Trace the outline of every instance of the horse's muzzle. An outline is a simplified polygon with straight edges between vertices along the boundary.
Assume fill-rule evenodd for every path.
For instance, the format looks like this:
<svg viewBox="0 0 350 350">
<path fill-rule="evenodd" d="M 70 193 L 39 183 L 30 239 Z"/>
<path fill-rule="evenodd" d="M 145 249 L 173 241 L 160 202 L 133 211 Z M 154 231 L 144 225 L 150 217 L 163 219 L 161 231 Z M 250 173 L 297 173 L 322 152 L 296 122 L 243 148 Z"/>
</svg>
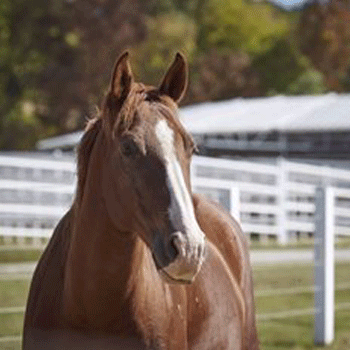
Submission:
<svg viewBox="0 0 350 350">
<path fill-rule="evenodd" d="M 155 250 L 154 256 L 158 270 L 163 278 L 170 283 L 191 283 L 199 272 L 205 256 L 205 247 L 206 243 L 204 234 L 200 231 L 193 235 L 188 235 L 178 232 L 171 234 L 168 240 L 162 244 L 163 251 L 159 255 Z M 160 255 L 163 258 L 159 259 Z"/>
</svg>

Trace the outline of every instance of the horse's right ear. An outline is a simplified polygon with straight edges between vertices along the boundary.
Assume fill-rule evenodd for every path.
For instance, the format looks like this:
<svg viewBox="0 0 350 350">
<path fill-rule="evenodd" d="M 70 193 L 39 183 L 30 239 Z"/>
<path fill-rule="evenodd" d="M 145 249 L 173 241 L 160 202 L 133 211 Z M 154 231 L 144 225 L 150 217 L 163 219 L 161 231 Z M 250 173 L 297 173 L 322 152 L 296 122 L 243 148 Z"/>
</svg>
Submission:
<svg viewBox="0 0 350 350">
<path fill-rule="evenodd" d="M 112 75 L 110 86 L 110 93 L 115 99 L 121 103 L 125 100 L 131 90 L 131 86 L 133 82 L 133 76 L 130 65 L 129 60 L 129 53 L 126 51 L 119 57 L 115 64 Z"/>
</svg>

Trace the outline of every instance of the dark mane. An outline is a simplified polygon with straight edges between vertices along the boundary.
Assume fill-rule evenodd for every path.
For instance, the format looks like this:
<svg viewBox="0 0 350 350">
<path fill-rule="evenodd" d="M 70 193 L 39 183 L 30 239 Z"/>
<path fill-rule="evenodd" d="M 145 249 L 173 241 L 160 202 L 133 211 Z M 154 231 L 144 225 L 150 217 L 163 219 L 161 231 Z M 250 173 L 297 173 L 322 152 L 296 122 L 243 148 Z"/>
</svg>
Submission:
<svg viewBox="0 0 350 350">
<path fill-rule="evenodd" d="M 114 134 L 130 128 L 134 121 L 135 116 L 135 112 L 137 108 L 141 101 L 145 99 L 145 93 L 147 88 L 142 84 L 138 83 L 134 83 L 127 97 L 123 102 L 121 106 L 120 103 L 112 93 L 107 94 L 102 109 L 105 118 L 109 123 L 107 123 L 107 127 L 111 129 Z"/>
<path fill-rule="evenodd" d="M 102 126 L 102 120 L 100 116 L 90 119 L 87 125 L 83 136 L 77 149 L 77 172 L 78 182 L 77 186 L 76 199 L 77 203 L 81 202 L 82 197 L 86 179 L 90 156 L 92 149 L 98 134 Z"/>
</svg>

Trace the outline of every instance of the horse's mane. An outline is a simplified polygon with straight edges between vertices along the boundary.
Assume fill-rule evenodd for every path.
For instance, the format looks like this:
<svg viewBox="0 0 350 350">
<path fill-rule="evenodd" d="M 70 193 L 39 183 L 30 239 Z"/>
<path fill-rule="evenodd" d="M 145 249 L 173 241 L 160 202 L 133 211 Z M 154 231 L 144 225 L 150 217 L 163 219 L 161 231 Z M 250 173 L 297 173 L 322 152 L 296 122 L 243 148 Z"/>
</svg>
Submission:
<svg viewBox="0 0 350 350">
<path fill-rule="evenodd" d="M 77 175 L 78 179 L 76 197 L 76 201 L 80 204 L 82 197 L 84 188 L 87 174 L 90 157 L 91 152 L 96 140 L 97 136 L 99 132 L 102 127 L 102 118 L 99 116 L 89 120 L 85 129 L 83 136 L 77 149 Z"/>
</svg>

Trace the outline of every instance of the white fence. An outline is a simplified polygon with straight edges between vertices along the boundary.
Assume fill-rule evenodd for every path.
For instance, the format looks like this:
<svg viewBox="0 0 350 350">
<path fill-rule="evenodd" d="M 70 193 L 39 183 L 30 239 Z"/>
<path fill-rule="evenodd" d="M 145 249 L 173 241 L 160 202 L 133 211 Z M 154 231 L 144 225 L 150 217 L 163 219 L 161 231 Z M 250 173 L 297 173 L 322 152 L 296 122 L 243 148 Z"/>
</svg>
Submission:
<svg viewBox="0 0 350 350">
<path fill-rule="evenodd" d="M 235 216 L 239 206 L 239 218 L 246 233 L 251 234 L 276 236 L 280 242 L 284 243 L 301 235 L 313 235 L 315 228 L 314 218 L 315 208 L 315 191 L 318 186 L 330 186 L 343 189 L 336 198 L 335 217 L 335 233 L 341 235 L 350 235 L 350 171 L 326 166 L 320 166 L 291 162 L 280 158 L 275 165 L 268 165 L 264 163 L 216 159 L 197 157 L 193 163 L 193 182 L 196 190 L 207 194 L 222 203 Z M 239 198 L 238 203 L 234 202 L 234 198 Z"/>
<path fill-rule="evenodd" d="M 277 237 L 280 242 L 284 243 L 301 235 L 313 235 L 315 228 L 314 218 L 315 206 L 315 192 L 317 186 L 330 186 L 342 189 L 341 196 L 336 196 L 335 219 L 335 233 L 343 235 L 350 235 L 350 171 L 330 167 L 291 162 L 281 159 L 276 164 L 208 158 L 195 156 L 192 166 L 192 178 L 194 190 L 206 194 L 219 202 L 241 221 L 244 230 L 247 234 L 254 235 L 261 238 L 271 236 Z M 58 220 L 69 207 L 73 199 L 76 179 L 74 158 L 65 161 L 46 158 L 19 157 L 0 155 L 0 236 L 49 237 Z"/>
<path fill-rule="evenodd" d="M 75 173 L 76 167 L 74 163 L 74 159 L 62 161 L 58 161 L 53 157 L 19 157 L 0 155 L 0 236 L 35 237 L 49 237 L 58 221 L 69 207 L 72 201 L 75 185 Z"/>
</svg>

